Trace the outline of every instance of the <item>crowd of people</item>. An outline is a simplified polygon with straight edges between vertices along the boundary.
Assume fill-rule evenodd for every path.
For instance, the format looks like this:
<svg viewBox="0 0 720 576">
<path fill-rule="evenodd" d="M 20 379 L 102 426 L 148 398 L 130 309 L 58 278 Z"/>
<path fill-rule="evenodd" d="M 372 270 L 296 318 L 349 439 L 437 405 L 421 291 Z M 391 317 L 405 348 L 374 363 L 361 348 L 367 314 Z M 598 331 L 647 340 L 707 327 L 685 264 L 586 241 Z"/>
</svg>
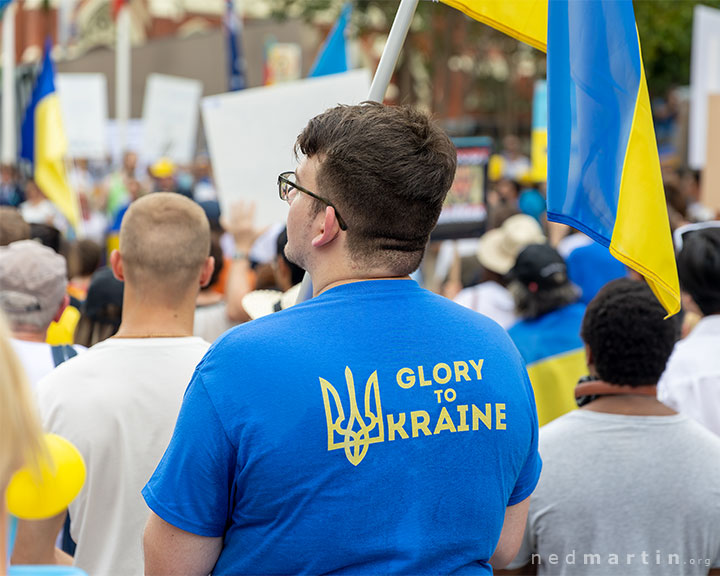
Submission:
<svg viewBox="0 0 720 576">
<path fill-rule="evenodd" d="M 683 312 L 669 319 L 644 281 L 580 232 L 547 223 L 537 201 L 544 193 L 542 184 L 517 183 L 529 165 L 516 137 L 504 140 L 506 161 L 489 186 L 487 230 L 464 255 L 449 243 L 453 263 L 438 273 L 438 245 L 426 249 L 456 171 L 456 151 L 448 136 L 428 117 L 410 107 L 338 106 L 310 120 L 295 144 L 299 167 L 277 177 L 279 200 L 290 205 L 286 224 L 259 230 L 249 201 L 221 214 L 207 157 L 184 170 L 161 158 L 140 179 L 135 154 L 127 152 L 117 172 L 77 161 L 70 177 L 82 210 L 82 225 L 75 231 L 33 181 L 22 182 L 13 166 L 0 169 L 0 489 L 21 465 L 33 466 L 43 451 L 41 429 L 72 441 L 86 462 L 86 485 L 68 507 L 49 519 L 20 519 L 11 564 L 72 564 L 90 574 L 450 573 L 631 574 L 706 574 L 720 567 L 720 355 L 720 220 L 700 203 L 694 175 L 667 173 L 666 191 L 683 295 Z M 312 299 L 296 304 L 305 273 L 312 282 Z"/>
</svg>

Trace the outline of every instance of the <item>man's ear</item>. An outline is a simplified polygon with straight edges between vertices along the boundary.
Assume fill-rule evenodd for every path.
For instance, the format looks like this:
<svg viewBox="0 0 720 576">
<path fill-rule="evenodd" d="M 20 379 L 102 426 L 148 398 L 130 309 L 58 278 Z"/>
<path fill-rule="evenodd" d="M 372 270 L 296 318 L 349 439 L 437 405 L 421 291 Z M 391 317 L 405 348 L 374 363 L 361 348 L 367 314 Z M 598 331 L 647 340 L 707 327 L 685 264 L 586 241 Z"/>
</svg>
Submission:
<svg viewBox="0 0 720 576">
<path fill-rule="evenodd" d="M 204 263 L 199 283 L 201 288 L 205 288 L 209 283 L 212 277 L 214 271 L 215 261 L 214 256 L 209 256 Z"/>
<path fill-rule="evenodd" d="M 61 317 L 62 317 L 63 313 L 71 301 L 67 293 L 64 297 L 62 302 L 58 308 L 53 319 L 54 322 L 59 322 Z"/>
<path fill-rule="evenodd" d="M 328 244 L 334 240 L 341 230 L 333 207 L 327 206 L 324 214 L 324 218 L 322 222 L 322 227 L 319 234 L 312 239 L 312 246 L 316 248 L 321 247 Z"/>
<path fill-rule="evenodd" d="M 122 257 L 120 253 L 116 248 L 111 253 L 110 258 L 111 268 L 116 279 L 124 283 L 125 278 L 124 275 Z"/>
</svg>

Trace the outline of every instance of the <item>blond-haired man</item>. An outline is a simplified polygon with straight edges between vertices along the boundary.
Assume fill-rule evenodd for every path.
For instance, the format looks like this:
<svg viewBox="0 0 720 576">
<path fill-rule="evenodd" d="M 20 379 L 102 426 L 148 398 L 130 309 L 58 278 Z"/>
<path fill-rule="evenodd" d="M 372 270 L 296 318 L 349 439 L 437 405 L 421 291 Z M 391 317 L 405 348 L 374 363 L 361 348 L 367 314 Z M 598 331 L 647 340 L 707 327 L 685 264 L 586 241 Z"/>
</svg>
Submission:
<svg viewBox="0 0 720 576">
<path fill-rule="evenodd" d="M 157 192 L 131 204 L 121 226 L 119 250 L 110 255 L 114 274 L 125 283 L 122 323 L 116 336 L 96 345 L 76 361 L 68 362 L 39 383 L 38 393 L 42 419 L 47 430 L 70 439 L 83 454 L 87 467 L 87 481 L 81 493 L 69 508 L 72 538 L 78 543 L 73 564 L 96 576 L 107 574 L 143 574 L 141 535 L 148 513 L 139 491 L 157 464 L 171 436 L 187 382 L 209 345 L 203 339 L 192 337 L 194 307 L 198 291 L 210 278 L 214 262 L 209 256 L 210 234 L 208 221 L 201 207 L 177 194 Z M 20 563 L 44 561 L 37 552 L 42 545 L 41 526 L 28 523 L 20 527 L 14 561 Z"/>
</svg>

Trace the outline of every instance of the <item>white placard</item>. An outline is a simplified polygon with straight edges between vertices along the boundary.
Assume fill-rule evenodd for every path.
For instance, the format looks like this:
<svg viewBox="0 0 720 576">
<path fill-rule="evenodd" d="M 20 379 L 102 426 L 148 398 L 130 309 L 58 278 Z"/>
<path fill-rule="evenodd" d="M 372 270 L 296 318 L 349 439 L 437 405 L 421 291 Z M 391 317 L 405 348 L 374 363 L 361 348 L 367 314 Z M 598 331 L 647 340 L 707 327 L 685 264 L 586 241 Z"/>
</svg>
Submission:
<svg viewBox="0 0 720 576">
<path fill-rule="evenodd" d="M 339 104 L 356 104 L 366 100 L 370 85 L 370 73 L 366 69 L 258 88 L 204 98 L 202 108 L 204 126 L 222 209 L 226 213 L 230 204 L 240 199 L 255 201 L 257 223 L 262 226 L 286 219 L 288 206 L 278 198 L 277 174 L 297 167 L 292 150 L 297 137 L 311 118 L 324 111 Z"/>
<path fill-rule="evenodd" d="M 127 151 L 131 151 L 138 154 L 142 146 L 142 140 L 144 131 L 141 119 L 130 119 L 127 124 L 126 129 L 126 144 L 125 149 L 121 149 L 118 123 L 114 118 L 107 122 L 106 130 L 108 151 L 114 168 L 121 167 L 123 154 Z M 139 158 L 136 173 L 136 177 L 141 178 L 145 171 L 147 164 L 142 158 Z"/>
<path fill-rule="evenodd" d="M 68 156 L 72 158 L 79 158 L 100 159 L 106 156 L 107 148 L 107 139 L 105 131 L 108 119 L 107 79 L 103 74 L 58 74 L 55 79 L 63 120 L 64 129 L 68 143 Z"/>
<path fill-rule="evenodd" d="M 144 161 L 151 163 L 162 157 L 167 157 L 180 164 L 188 164 L 192 162 L 196 145 L 198 114 L 198 108 L 203 89 L 203 83 L 197 80 L 158 74 L 150 74 L 147 79 L 143 104 L 143 121 L 144 131 L 141 155 Z"/>
<path fill-rule="evenodd" d="M 701 169 L 705 166 L 706 158 L 707 126 L 707 106 L 709 94 L 720 93 L 720 10 L 701 5 L 696 5 L 694 11 L 691 68 L 691 90 L 688 163 L 694 169 Z"/>
</svg>

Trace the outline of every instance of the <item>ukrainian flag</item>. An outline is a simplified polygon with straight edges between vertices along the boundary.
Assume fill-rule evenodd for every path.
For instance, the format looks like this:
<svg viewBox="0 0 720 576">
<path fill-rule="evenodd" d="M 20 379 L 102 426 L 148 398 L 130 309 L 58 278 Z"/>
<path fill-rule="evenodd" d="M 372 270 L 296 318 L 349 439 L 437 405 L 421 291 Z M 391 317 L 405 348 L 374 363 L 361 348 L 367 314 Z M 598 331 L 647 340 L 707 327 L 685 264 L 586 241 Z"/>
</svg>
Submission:
<svg viewBox="0 0 720 576">
<path fill-rule="evenodd" d="M 670 315 L 680 311 L 680 292 L 650 105 L 633 8 L 631 0 L 594 0 L 590 1 L 542 0 L 443 0 L 467 14 L 540 49 L 548 48 L 548 219 L 574 226 L 608 248 L 614 257 L 643 275 L 658 299 Z"/>
<path fill-rule="evenodd" d="M 79 219 L 77 202 L 66 178 L 64 160 L 67 149 L 67 143 L 63 127 L 60 106 L 54 83 L 54 68 L 50 55 L 50 42 L 45 47 L 43 64 L 29 103 L 26 109 L 21 132 L 22 140 L 21 157 L 31 163 L 33 170 L 33 178 L 41 190 L 58 208 L 76 230 Z"/>
</svg>

